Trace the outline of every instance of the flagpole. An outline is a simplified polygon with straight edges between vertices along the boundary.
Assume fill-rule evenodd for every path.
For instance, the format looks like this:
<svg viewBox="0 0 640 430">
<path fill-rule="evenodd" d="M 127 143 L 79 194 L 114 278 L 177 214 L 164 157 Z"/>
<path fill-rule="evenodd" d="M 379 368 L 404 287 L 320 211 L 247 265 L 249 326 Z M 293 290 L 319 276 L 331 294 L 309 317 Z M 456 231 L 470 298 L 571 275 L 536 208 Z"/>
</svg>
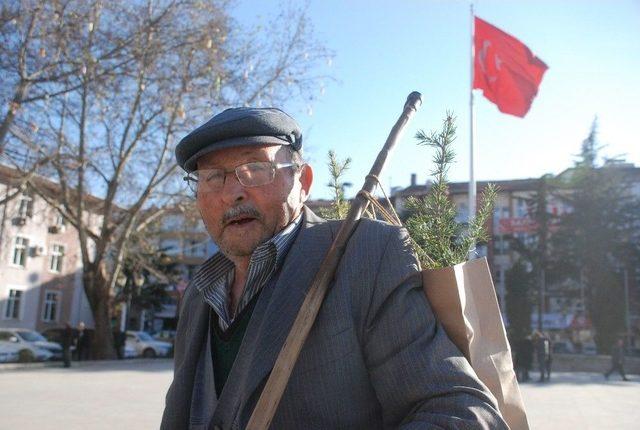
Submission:
<svg viewBox="0 0 640 430">
<path fill-rule="evenodd" d="M 475 122 L 474 92 L 473 94 L 475 56 L 474 41 L 474 7 L 473 2 L 470 5 L 470 100 L 470 170 L 468 200 L 469 215 L 468 219 L 470 223 L 475 218 L 476 210 L 476 184 L 474 172 L 474 168 L 476 157 L 476 153 L 474 144 L 476 131 Z"/>
</svg>

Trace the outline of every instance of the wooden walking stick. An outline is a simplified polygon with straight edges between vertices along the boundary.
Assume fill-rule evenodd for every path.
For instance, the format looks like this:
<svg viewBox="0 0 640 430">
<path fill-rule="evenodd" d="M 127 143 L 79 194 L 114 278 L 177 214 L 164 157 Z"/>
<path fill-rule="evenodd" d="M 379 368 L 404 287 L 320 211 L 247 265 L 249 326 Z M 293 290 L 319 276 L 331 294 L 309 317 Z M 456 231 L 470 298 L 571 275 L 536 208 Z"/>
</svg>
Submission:
<svg viewBox="0 0 640 430">
<path fill-rule="evenodd" d="M 318 271 L 279 354 L 270 375 L 247 425 L 246 430 L 267 430 L 270 425 L 302 347 L 311 329 L 350 237 L 357 225 L 368 202 L 367 195 L 371 194 L 378 183 L 378 176 L 381 172 L 389 154 L 399 138 L 402 131 L 421 103 L 421 94 L 413 91 L 408 97 L 401 115 L 393 127 L 382 149 L 379 153 L 369 173 L 361 190 L 354 199 L 347 216 Z"/>
</svg>

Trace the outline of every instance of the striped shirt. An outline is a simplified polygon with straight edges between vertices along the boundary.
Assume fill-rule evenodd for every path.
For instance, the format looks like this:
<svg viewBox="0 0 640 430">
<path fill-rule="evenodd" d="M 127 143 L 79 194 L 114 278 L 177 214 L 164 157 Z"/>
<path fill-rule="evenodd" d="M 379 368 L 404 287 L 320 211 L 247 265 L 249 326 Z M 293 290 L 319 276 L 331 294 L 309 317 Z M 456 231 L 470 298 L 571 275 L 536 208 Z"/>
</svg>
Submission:
<svg viewBox="0 0 640 430">
<path fill-rule="evenodd" d="M 226 331 L 233 321 L 236 315 L 240 314 L 245 307 L 267 282 L 281 265 L 301 225 L 302 215 L 299 215 L 294 221 L 268 241 L 261 244 L 253 251 L 250 259 L 247 278 L 242 295 L 239 301 L 234 315 L 230 315 L 229 309 L 230 289 L 233 283 L 235 274 L 235 267 L 232 261 L 225 256 L 221 252 L 217 252 L 200 267 L 193 280 L 194 285 L 203 295 L 204 299 L 211 307 L 218 316 L 219 326 L 222 331 Z"/>
</svg>

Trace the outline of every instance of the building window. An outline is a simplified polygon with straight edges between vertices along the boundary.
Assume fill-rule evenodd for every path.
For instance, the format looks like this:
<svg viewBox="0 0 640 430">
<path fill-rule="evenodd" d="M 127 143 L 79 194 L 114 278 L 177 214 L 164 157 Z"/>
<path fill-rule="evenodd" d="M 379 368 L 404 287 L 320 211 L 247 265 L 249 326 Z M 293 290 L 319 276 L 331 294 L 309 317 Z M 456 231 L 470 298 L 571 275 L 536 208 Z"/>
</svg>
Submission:
<svg viewBox="0 0 640 430">
<path fill-rule="evenodd" d="M 59 213 L 57 213 L 55 217 L 54 225 L 58 227 L 65 227 L 66 225 L 66 221 L 64 217 Z"/>
<path fill-rule="evenodd" d="M 502 269 L 497 269 L 494 273 L 494 284 L 501 285 L 503 281 L 503 273 L 504 273 Z"/>
<path fill-rule="evenodd" d="M 455 219 L 456 222 L 461 223 L 467 223 L 468 221 L 468 213 L 469 215 L 468 205 L 464 203 L 459 203 L 457 206 L 457 211 Z"/>
<path fill-rule="evenodd" d="M 181 243 L 179 239 L 164 239 L 160 241 L 160 252 L 163 252 L 169 255 L 176 255 L 180 254 L 181 248 Z"/>
<path fill-rule="evenodd" d="M 33 211 L 33 200 L 30 196 L 26 195 L 22 195 L 19 202 L 18 211 L 18 216 L 25 218 L 31 218 Z"/>
<path fill-rule="evenodd" d="M 64 246 L 55 244 L 51 247 L 50 264 L 49 270 L 58 273 L 62 271 L 63 262 L 64 254 Z"/>
<path fill-rule="evenodd" d="M 488 253 L 488 250 L 487 245 L 477 245 L 475 251 L 476 254 L 478 258 L 486 257 Z"/>
<path fill-rule="evenodd" d="M 190 240 L 189 245 L 187 249 L 187 255 L 195 256 L 197 257 L 201 257 L 206 255 L 206 243 L 201 242 L 197 240 Z"/>
<path fill-rule="evenodd" d="M 23 291 L 15 289 L 10 289 L 8 298 L 6 304 L 4 318 L 7 319 L 14 319 L 19 320 L 21 316 L 21 304 L 23 295 Z"/>
<path fill-rule="evenodd" d="M 527 217 L 529 213 L 529 209 L 527 200 L 521 198 L 517 198 L 516 201 L 516 217 L 522 218 Z"/>
<path fill-rule="evenodd" d="M 497 255 L 504 255 L 508 253 L 509 249 L 509 240 L 502 237 L 492 243 L 494 243 L 494 253 Z"/>
<path fill-rule="evenodd" d="M 46 291 L 45 296 L 43 312 L 42 319 L 45 322 L 55 322 L 58 320 L 58 316 L 60 299 L 60 292 L 56 291 Z"/>
<path fill-rule="evenodd" d="M 18 236 L 16 237 L 13 251 L 12 262 L 13 264 L 18 266 L 25 267 L 28 253 L 28 249 L 29 241 L 27 238 Z"/>
<path fill-rule="evenodd" d="M 163 218 L 163 227 L 164 231 L 172 232 L 181 229 L 183 221 L 182 217 L 178 215 L 168 215 Z"/>
</svg>

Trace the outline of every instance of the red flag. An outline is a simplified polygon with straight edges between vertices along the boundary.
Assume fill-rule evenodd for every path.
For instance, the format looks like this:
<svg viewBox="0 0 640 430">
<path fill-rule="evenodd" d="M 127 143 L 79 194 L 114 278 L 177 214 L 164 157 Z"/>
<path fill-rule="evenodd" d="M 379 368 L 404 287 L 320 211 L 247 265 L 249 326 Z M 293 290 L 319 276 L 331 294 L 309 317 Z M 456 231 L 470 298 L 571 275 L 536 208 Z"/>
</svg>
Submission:
<svg viewBox="0 0 640 430">
<path fill-rule="evenodd" d="M 532 102 L 538 91 L 538 87 L 547 68 L 546 64 L 538 58 L 521 42 L 515 38 L 483 20 L 475 16 L 475 33 L 474 40 L 475 52 L 473 89 L 482 89 L 485 97 L 497 105 L 501 112 L 514 115 L 520 117 L 524 117 L 530 108 Z"/>
</svg>

